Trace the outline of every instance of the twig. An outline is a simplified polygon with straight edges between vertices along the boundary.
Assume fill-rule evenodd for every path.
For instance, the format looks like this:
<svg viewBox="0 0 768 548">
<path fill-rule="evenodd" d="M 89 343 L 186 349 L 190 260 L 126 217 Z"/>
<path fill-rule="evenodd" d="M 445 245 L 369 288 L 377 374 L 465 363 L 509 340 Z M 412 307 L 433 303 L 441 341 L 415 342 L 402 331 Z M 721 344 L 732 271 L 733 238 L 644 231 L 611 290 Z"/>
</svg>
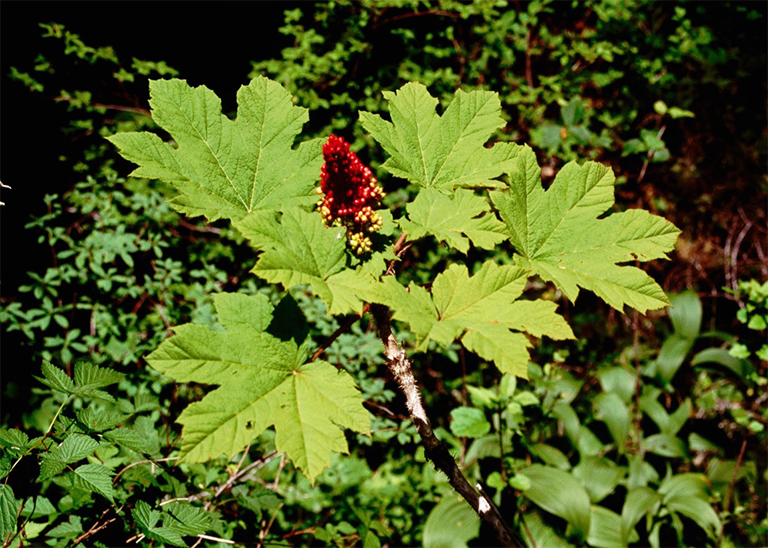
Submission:
<svg viewBox="0 0 768 548">
<path fill-rule="evenodd" d="M 525 62 L 525 71 L 526 81 L 528 86 L 531 90 L 534 88 L 534 84 L 532 75 L 531 58 L 531 31 L 529 30 L 526 37 Z"/>
<path fill-rule="evenodd" d="M 96 523 L 87 531 L 75 539 L 73 542 L 74 545 L 78 545 L 84 540 L 97 533 L 105 528 L 111 523 L 117 520 L 117 517 L 110 518 L 110 519 L 102 523 L 99 521 L 113 508 L 109 508 L 103 512 Z M 123 507 L 123 506 L 114 511 L 119 514 Z"/>
<path fill-rule="evenodd" d="M 158 462 L 166 462 L 176 460 L 180 457 L 166 457 L 168 458 L 154 459 L 155 460 L 149 459 L 134 462 L 126 466 L 121 470 L 117 473 L 113 479 L 114 484 L 120 476 L 129 469 L 136 466 L 143 464 L 154 464 Z"/>
<path fill-rule="evenodd" d="M 426 415 L 412 370 L 411 363 L 404 350 L 396 340 L 391 330 L 389 309 L 382 305 L 372 305 L 371 309 L 379 336 L 384 345 L 388 368 L 396 380 L 406 399 L 406 406 L 423 442 L 426 457 L 433 463 L 436 468 L 446 474 L 451 485 L 470 505 L 482 520 L 492 527 L 501 546 L 520 548 L 524 545 L 516 539 L 511 530 L 497 509 L 491 505 L 487 497 L 480 495 L 465 478 L 445 445 L 437 439 Z"/>
</svg>

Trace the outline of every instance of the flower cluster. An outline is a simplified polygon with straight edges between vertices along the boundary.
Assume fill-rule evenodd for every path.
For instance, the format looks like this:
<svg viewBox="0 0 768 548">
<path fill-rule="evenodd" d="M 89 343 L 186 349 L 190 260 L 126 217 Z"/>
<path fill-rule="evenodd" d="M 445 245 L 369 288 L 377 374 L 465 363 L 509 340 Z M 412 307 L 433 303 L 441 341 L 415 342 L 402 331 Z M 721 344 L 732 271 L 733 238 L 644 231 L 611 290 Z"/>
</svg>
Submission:
<svg viewBox="0 0 768 548">
<path fill-rule="evenodd" d="M 323 154 L 325 162 L 322 167 L 320 183 L 317 193 L 324 196 L 317 203 L 326 226 L 346 226 L 348 243 L 355 253 L 360 254 L 371 251 L 371 242 L 369 234 L 380 229 L 382 225 L 381 216 L 374 210 L 384 195 L 370 169 L 361 163 L 354 152 L 349 150 L 349 144 L 342 138 L 330 135 L 328 140 L 323 146 Z"/>
</svg>

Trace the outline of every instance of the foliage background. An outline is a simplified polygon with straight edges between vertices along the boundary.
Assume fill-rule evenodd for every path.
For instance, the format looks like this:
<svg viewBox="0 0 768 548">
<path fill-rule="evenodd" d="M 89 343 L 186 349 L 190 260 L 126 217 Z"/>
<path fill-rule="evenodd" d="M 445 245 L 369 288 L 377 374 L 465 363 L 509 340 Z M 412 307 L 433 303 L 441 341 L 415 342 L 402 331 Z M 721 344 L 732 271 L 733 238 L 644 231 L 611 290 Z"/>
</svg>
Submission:
<svg viewBox="0 0 768 548">
<path fill-rule="evenodd" d="M 661 537 L 664 543 L 761 545 L 765 537 L 765 363 L 754 355 L 766 333 L 746 326 L 763 304 L 741 322 L 737 315 L 751 300 L 734 294 L 738 280 L 766 281 L 766 56 L 765 4 L 640 2 L 630 7 L 610 2 L 451 3 L 263 3 L 257 17 L 243 17 L 244 4 L 186 3 L 185 16 L 206 26 L 179 24 L 177 13 L 141 4 L 0 3 L 2 88 L 1 180 L 14 188 L 3 192 L 2 225 L 2 417 L 5 426 L 44 431 L 57 401 L 33 381 L 43 357 L 67 369 L 82 355 L 128 374 L 123 396 L 134 398 L 136 389 L 157 399 L 156 429 L 167 434 L 182 402 L 200 396 L 196 386 L 175 389 L 146 370 L 139 359 L 165 337 L 166 327 L 187 321 L 215 324 L 210 296 L 221 290 L 259 291 L 254 281 L 246 282 L 249 254 L 235 235 L 197 222 L 184 224 L 163 204 L 164 188 L 120 181 L 130 167 L 101 144 L 97 131 L 148 123 L 136 111 L 93 110 L 94 103 L 146 108 L 146 74 L 116 85 L 114 62 L 64 55 L 60 39 L 42 38 L 37 23 L 57 21 L 92 46 L 112 46 L 124 66 L 134 58 L 165 62 L 193 84 L 206 84 L 222 98 L 225 111 L 233 111 L 236 89 L 257 72 L 277 79 L 312 110 L 312 135 L 337 131 L 352 139 L 366 161 L 378 166 L 382 159 L 354 122 L 357 108 L 382 109 L 380 92 L 417 79 L 445 98 L 460 84 L 500 91 L 512 130 L 499 138 L 533 144 L 550 177 L 567 159 L 588 157 L 610 164 L 623 183 L 616 190 L 621 207 L 642 207 L 667 217 L 684 231 L 671 262 L 653 264 L 652 273 L 670 294 L 692 289 L 702 301 L 702 326 L 684 344 L 661 346 L 678 332 L 662 314 L 618 316 L 586 294 L 575 305 L 562 303 L 582 342 L 572 346 L 544 344 L 536 351 L 542 382 L 520 388 L 538 396 L 521 425 L 472 398 L 470 387 L 493 386 L 499 379 L 464 355 L 436 352 L 420 371 L 430 410 L 463 459 L 473 438 L 446 418 L 456 406 L 482 410 L 494 432 L 509 436 L 505 461 L 509 472 L 532 459 L 531 447 L 511 442 L 515 428 L 558 449 L 573 464 L 580 461 L 579 439 L 563 437 L 563 417 L 552 416 L 544 397 L 553 384 L 578 388 L 572 406 L 603 442 L 612 439 L 593 404 L 601 386 L 598 371 L 615 366 L 642 372 L 644 385 L 664 391 L 659 400 L 669 413 L 691 400 L 690 421 L 676 437 L 684 446 L 681 454 L 652 454 L 647 461 L 660 473 L 707 472 L 712 504 L 726 525 L 724 538 L 710 538 L 691 522 L 669 522 Z M 239 506 L 217 500 L 207 507 L 227 516 L 219 536 L 269 533 L 283 542 L 353 543 L 370 532 L 399 545 L 425 541 L 424 522 L 441 495 L 440 481 L 419 463 L 413 463 L 414 433 L 381 370 L 377 344 L 362 322 L 333 349 L 334 357 L 354 372 L 373 404 L 386 407 L 373 448 L 358 444 L 351 459 L 342 459 L 316 491 L 292 475 L 282 476 L 281 498 L 248 511 L 275 517 L 275 527 L 241 525 Z M 135 508 L 139 499 L 153 504 L 179 483 L 214 485 L 230 477 L 223 461 L 213 471 L 187 470 L 168 473 L 175 480 L 153 484 L 149 498 L 124 485 L 126 505 Z M 751 369 L 705 371 L 690 364 L 695 353 L 710 347 L 731 349 L 744 344 Z M 520 495 L 521 486 L 498 483 L 498 498 L 543 521 L 558 537 L 566 537 L 566 520 L 538 511 Z M 439 246 L 417 249 L 409 268 L 415 280 L 428 282 L 430 269 L 447 259 Z M 36 492 L 34 463 L 13 473 L 17 497 Z M 297 296 L 318 335 L 334 330 L 312 300 Z M 44 92 L 31 92 L 9 75 L 12 65 L 47 83 Z M 51 514 L 51 525 L 106 505 L 98 499 L 80 506 Z M 500 469 L 498 456 L 491 455 L 469 471 L 485 481 Z M 629 400 L 639 431 L 656 432 L 653 416 Z M 97 305 L 109 329 L 91 330 L 93 314 L 67 304 Z M 123 541 L 135 525 L 129 518 L 122 529 L 111 526 L 103 543 Z M 723 462 L 739 481 L 714 482 L 712 463 Z M 625 488 L 614 485 L 607 505 L 621 514 Z M 390 206 L 401 207 L 408 189 L 390 190 Z M 56 71 L 30 69 L 41 51 Z M 259 481 L 278 486 L 277 461 Z M 247 462 L 269 453 L 269 440 L 262 440 Z M 712 341 L 695 338 L 709 329 L 730 335 Z M 75 253 L 54 258 L 46 239 L 59 238 L 55 250 Z M 92 91 L 92 100 L 77 104 L 76 90 Z M 626 455 L 608 452 L 608 459 L 626 467 Z M 670 107 L 693 112 L 694 118 L 673 116 Z M 711 441 L 712 447 L 691 442 L 692 433 Z M 371 502 L 377 497 L 392 504 L 386 511 Z M 63 313 L 46 313 L 45 297 Z M 102 25 L 83 24 L 85 15 L 104 21 Z M 539 430 L 532 426 L 540 416 L 551 421 Z M 120 237 L 120 226 L 139 238 Z M 98 262 L 83 278 L 77 271 Z M 23 229 L 32 218 L 51 215 Z"/>
</svg>

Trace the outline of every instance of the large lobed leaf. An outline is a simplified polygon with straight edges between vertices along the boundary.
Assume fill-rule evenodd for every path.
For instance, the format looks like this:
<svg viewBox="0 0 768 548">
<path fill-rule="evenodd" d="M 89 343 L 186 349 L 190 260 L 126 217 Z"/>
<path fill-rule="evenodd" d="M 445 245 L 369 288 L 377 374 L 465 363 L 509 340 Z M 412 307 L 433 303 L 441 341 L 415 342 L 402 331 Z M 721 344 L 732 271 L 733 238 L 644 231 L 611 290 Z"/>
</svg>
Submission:
<svg viewBox="0 0 768 548">
<path fill-rule="evenodd" d="M 293 150 L 294 139 L 308 120 L 307 110 L 294 105 L 290 94 L 276 82 L 257 75 L 247 86 L 242 86 L 237 94 L 238 112 L 234 121 L 223 115 L 219 98 L 205 86 L 192 87 L 180 79 L 158 80 L 150 82 L 150 103 L 154 120 L 173 137 L 176 147 L 162 141 L 157 135 L 146 132 L 120 133 L 108 138 L 125 158 L 139 165 L 132 176 L 161 179 L 172 184 L 181 193 L 170 202 L 178 210 L 191 216 L 203 215 L 210 220 L 221 218 L 237 219 L 256 209 L 273 209 L 292 204 L 311 204 L 314 200 L 313 191 L 322 164 L 321 139 L 304 142 Z"/>
<path fill-rule="evenodd" d="M 389 103 L 391 122 L 369 112 L 359 112 L 362 125 L 391 156 L 383 165 L 390 173 L 418 185 L 448 191 L 461 187 L 501 187 L 502 183 L 493 179 L 512 169 L 514 159 L 520 150 L 518 144 L 498 143 L 489 149 L 483 146 L 496 130 L 504 126 L 498 94 L 487 91 L 458 92 L 441 117 L 435 111 L 438 100 L 431 96 L 423 84 L 408 83 L 395 92 L 384 91 L 384 96 Z"/>
<path fill-rule="evenodd" d="M 362 397 L 351 377 L 323 361 L 304 363 L 304 351 L 292 340 L 284 341 L 271 334 L 282 329 L 281 318 L 273 318 L 274 309 L 266 296 L 224 294 L 214 297 L 219 320 L 227 332 L 215 332 L 205 326 L 188 324 L 174 328 L 176 335 L 166 341 L 147 358 L 150 366 L 180 382 L 194 382 L 220 385 L 200 401 L 187 407 L 178 420 L 183 426 L 181 451 L 182 461 L 201 462 L 223 454 L 232 455 L 241 450 L 270 426 L 275 425 L 277 450 L 284 451 L 311 481 L 330 463 L 331 452 L 347 452 L 347 446 L 342 427 L 366 434 L 370 428 L 368 415 L 362 405 Z"/>
<path fill-rule="evenodd" d="M 539 338 L 544 335 L 556 339 L 573 338 L 573 333 L 563 318 L 555 313 L 556 303 L 542 300 L 532 301 L 518 300 L 526 281 L 526 272 L 519 267 L 508 265 L 499 266 L 489 260 L 471 277 L 465 265 L 454 264 L 436 277 L 430 294 L 427 290 L 412 283 L 407 290 L 392 277 L 387 277 L 367 295 L 371 301 L 385 303 L 393 309 L 395 319 L 409 323 L 419 340 L 422 350 L 430 339 L 442 344 L 449 344 L 459 337 L 466 348 L 495 363 L 502 372 L 527 378 L 528 350 L 530 344 L 523 331 Z"/>
<path fill-rule="evenodd" d="M 630 210 L 597 219 L 614 204 L 614 177 L 609 167 L 592 162 L 580 166 L 575 162 L 566 164 L 546 192 L 541 185 L 540 171 L 533 151 L 526 146 L 515 162 L 515 168 L 510 171 L 510 189 L 491 192 L 492 201 L 498 209 L 516 251 L 515 260 L 526 270 L 556 284 L 572 301 L 578 297 L 580 287 L 591 290 L 613 307 L 621 311 L 626 304 L 642 312 L 667 306 L 669 301 L 663 291 L 646 273 L 635 267 L 616 264 L 631 261 L 647 261 L 664 257 L 671 251 L 680 232 L 671 222 L 642 210 Z"/>
</svg>

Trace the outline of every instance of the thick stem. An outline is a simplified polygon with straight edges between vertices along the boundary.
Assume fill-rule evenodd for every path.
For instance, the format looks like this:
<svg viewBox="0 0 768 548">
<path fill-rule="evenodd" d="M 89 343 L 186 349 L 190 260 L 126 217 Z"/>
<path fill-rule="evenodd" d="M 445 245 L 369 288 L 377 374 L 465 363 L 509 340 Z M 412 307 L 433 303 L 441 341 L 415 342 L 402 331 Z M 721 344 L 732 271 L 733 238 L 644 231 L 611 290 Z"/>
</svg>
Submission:
<svg viewBox="0 0 768 548">
<path fill-rule="evenodd" d="M 426 415 L 410 362 L 403 348 L 399 345 L 391 331 L 389 310 L 381 305 L 370 305 L 376 323 L 378 334 L 384 345 L 388 368 L 397 381 L 406 399 L 406 406 L 424 444 L 426 457 L 434 464 L 436 468 L 446 474 L 452 487 L 466 500 L 482 520 L 492 527 L 501 546 L 508 547 L 521 548 L 525 546 L 515 538 L 510 528 L 489 498 L 478 493 L 466 479 L 444 443 L 437 439 Z"/>
</svg>

